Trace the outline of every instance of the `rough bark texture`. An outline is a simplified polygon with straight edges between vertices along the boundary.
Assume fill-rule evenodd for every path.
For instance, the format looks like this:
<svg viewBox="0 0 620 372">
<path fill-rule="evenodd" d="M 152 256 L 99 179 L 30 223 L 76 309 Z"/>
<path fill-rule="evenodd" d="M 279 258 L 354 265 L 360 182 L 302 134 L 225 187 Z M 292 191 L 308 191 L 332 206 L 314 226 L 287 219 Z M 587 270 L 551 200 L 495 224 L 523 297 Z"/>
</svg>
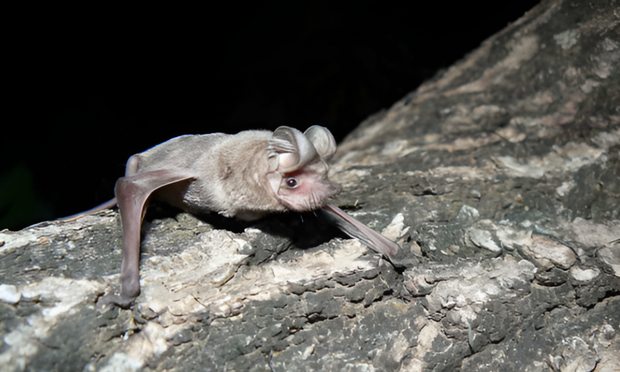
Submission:
<svg viewBox="0 0 620 372">
<path fill-rule="evenodd" d="M 0 333 L 0 364 L 5 371 L 135 371 L 534 371 L 615 371 L 620 367 L 620 6 L 620 1 L 545 1 L 483 44 L 470 55 L 387 110 L 367 120 L 341 144 L 330 177 L 344 186 L 340 204 L 361 220 L 401 244 L 398 270 L 355 241 L 341 238 L 312 215 L 278 215 L 249 226 L 208 216 L 200 218 L 155 207 L 145 223 L 141 272 L 143 291 L 132 310 L 98 309 L 97 300 L 107 291 L 118 291 L 121 233 L 118 215 L 113 211 L 67 223 L 49 223 L 16 232 L 0 232 Z"/>
</svg>

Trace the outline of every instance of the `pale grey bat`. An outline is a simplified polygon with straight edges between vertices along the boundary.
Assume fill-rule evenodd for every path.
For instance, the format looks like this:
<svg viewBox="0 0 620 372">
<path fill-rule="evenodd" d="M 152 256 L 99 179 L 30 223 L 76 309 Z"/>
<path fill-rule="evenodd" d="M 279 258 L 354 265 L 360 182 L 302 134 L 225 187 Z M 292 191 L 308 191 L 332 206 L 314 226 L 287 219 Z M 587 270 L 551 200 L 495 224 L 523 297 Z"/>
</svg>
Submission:
<svg viewBox="0 0 620 372">
<path fill-rule="evenodd" d="M 337 207 L 326 203 L 340 192 L 340 186 L 329 181 L 327 174 L 329 169 L 327 162 L 336 151 L 336 143 L 328 129 L 320 126 L 312 126 L 303 133 L 296 129 L 283 126 L 273 132 L 252 130 L 230 135 L 219 133 L 203 135 L 188 135 L 177 137 L 131 157 L 127 163 L 125 175 L 117 181 L 115 189 L 116 198 L 78 216 L 118 204 L 122 221 L 123 239 L 121 278 L 121 298 L 113 301 L 122 306 L 129 305 L 140 293 L 139 274 L 140 230 L 148 199 L 152 197 L 191 213 L 213 212 L 247 221 L 252 221 L 274 212 L 295 211 L 300 212 L 321 209 L 347 234 L 360 240 L 366 245 L 390 259 L 397 253 L 399 246 L 353 218 Z"/>
</svg>

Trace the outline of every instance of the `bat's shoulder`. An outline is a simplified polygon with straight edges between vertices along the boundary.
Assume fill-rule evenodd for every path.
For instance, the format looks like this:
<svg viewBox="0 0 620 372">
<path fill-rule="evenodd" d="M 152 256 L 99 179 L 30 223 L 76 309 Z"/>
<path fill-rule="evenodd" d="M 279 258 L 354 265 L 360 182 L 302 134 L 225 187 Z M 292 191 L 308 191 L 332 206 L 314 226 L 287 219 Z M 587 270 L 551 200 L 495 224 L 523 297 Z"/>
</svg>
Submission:
<svg viewBox="0 0 620 372">
<path fill-rule="evenodd" d="M 263 130 L 248 130 L 232 135 L 221 133 L 216 133 L 196 135 L 183 135 L 170 139 L 134 156 L 134 162 L 138 162 L 141 165 L 130 168 L 143 169 L 156 165 L 179 163 L 189 166 L 189 164 L 199 158 L 203 157 L 207 154 L 238 152 L 241 148 L 254 146 L 258 142 L 262 143 L 268 141 L 274 132 Z"/>
<path fill-rule="evenodd" d="M 203 135 L 184 135 L 172 138 L 149 149 L 140 153 L 134 155 L 128 160 L 126 168 L 126 175 L 164 167 L 173 168 L 189 168 L 193 162 L 204 154 L 215 151 L 218 143 L 222 142 L 228 135 L 221 133 L 214 133 Z"/>
</svg>

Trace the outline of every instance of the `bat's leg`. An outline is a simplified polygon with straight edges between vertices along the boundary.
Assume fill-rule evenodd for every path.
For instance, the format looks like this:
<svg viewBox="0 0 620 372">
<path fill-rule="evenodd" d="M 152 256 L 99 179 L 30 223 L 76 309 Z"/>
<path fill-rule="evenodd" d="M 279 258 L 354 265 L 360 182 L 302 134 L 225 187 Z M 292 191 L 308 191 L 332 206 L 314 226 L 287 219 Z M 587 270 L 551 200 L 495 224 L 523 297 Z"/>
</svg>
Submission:
<svg viewBox="0 0 620 372">
<path fill-rule="evenodd" d="M 65 217 L 60 218 L 53 221 L 54 224 L 61 222 L 68 222 L 76 220 L 81 217 L 94 213 L 98 212 L 102 210 L 110 208 L 117 204 L 116 197 L 110 200 L 97 206 L 86 211 Z M 25 228 L 26 229 L 35 227 L 44 224 L 48 224 L 47 220 L 42 222 L 36 223 Z"/>
<path fill-rule="evenodd" d="M 396 254 L 400 247 L 396 244 L 357 220 L 339 208 L 333 205 L 327 204 L 321 209 L 327 212 L 339 228 L 348 235 L 359 240 L 364 244 L 375 251 L 384 255 L 391 260 Z"/>
<path fill-rule="evenodd" d="M 117 204 L 117 202 L 116 198 L 114 198 L 97 206 L 86 211 L 59 219 L 59 221 L 66 222 L 75 220 L 81 217 L 101 211 L 105 209 L 111 208 Z"/>
<path fill-rule="evenodd" d="M 122 221 L 123 239 L 122 265 L 121 272 L 121 298 L 125 303 L 136 298 L 140 294 L 139 271 L 140 245 L 140 229 L 145 210 L 146 201 L 153 191 L 170 184 L 195 178 L 186 171 L 170 170 L 158 170 L 149 172 L 140 173 L 121 178 L 117 182 L 115 190 Z"/>
</svg>

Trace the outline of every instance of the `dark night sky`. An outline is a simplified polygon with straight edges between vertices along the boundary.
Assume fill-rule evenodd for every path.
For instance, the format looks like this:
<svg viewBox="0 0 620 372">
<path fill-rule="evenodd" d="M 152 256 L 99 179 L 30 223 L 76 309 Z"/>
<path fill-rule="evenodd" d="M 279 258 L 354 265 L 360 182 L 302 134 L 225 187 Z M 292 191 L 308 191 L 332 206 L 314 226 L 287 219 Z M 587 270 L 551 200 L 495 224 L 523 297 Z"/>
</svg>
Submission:
<svg viewBox="0 0 620 372">
<path fill-rule="evenodd" d="M 76 213 L 112 198 L 115 180 L 123 175 L 126 158 L 177 135 L 217 132 L 235 133 L 244 129 L 274 129 L 283 124 L 303 130 L 312 124 L 326 125 L 339 140 L 368 116 L 394 103 L 442 68 L 446 68 L 535 5 L 537 0 L 506 2 L 439 2 L 402 6 L 403 2 L 363 1 L 348 4 L 321 1 L 273 2 L 194 8 L 97 9 L 57 8 L 15 11 L 15 25 L 2 52 L 10 67 L 4 69 L 4 99 L 0 152 L 0 228 L 18 229 L 33 223 Z"/>
</svg>

